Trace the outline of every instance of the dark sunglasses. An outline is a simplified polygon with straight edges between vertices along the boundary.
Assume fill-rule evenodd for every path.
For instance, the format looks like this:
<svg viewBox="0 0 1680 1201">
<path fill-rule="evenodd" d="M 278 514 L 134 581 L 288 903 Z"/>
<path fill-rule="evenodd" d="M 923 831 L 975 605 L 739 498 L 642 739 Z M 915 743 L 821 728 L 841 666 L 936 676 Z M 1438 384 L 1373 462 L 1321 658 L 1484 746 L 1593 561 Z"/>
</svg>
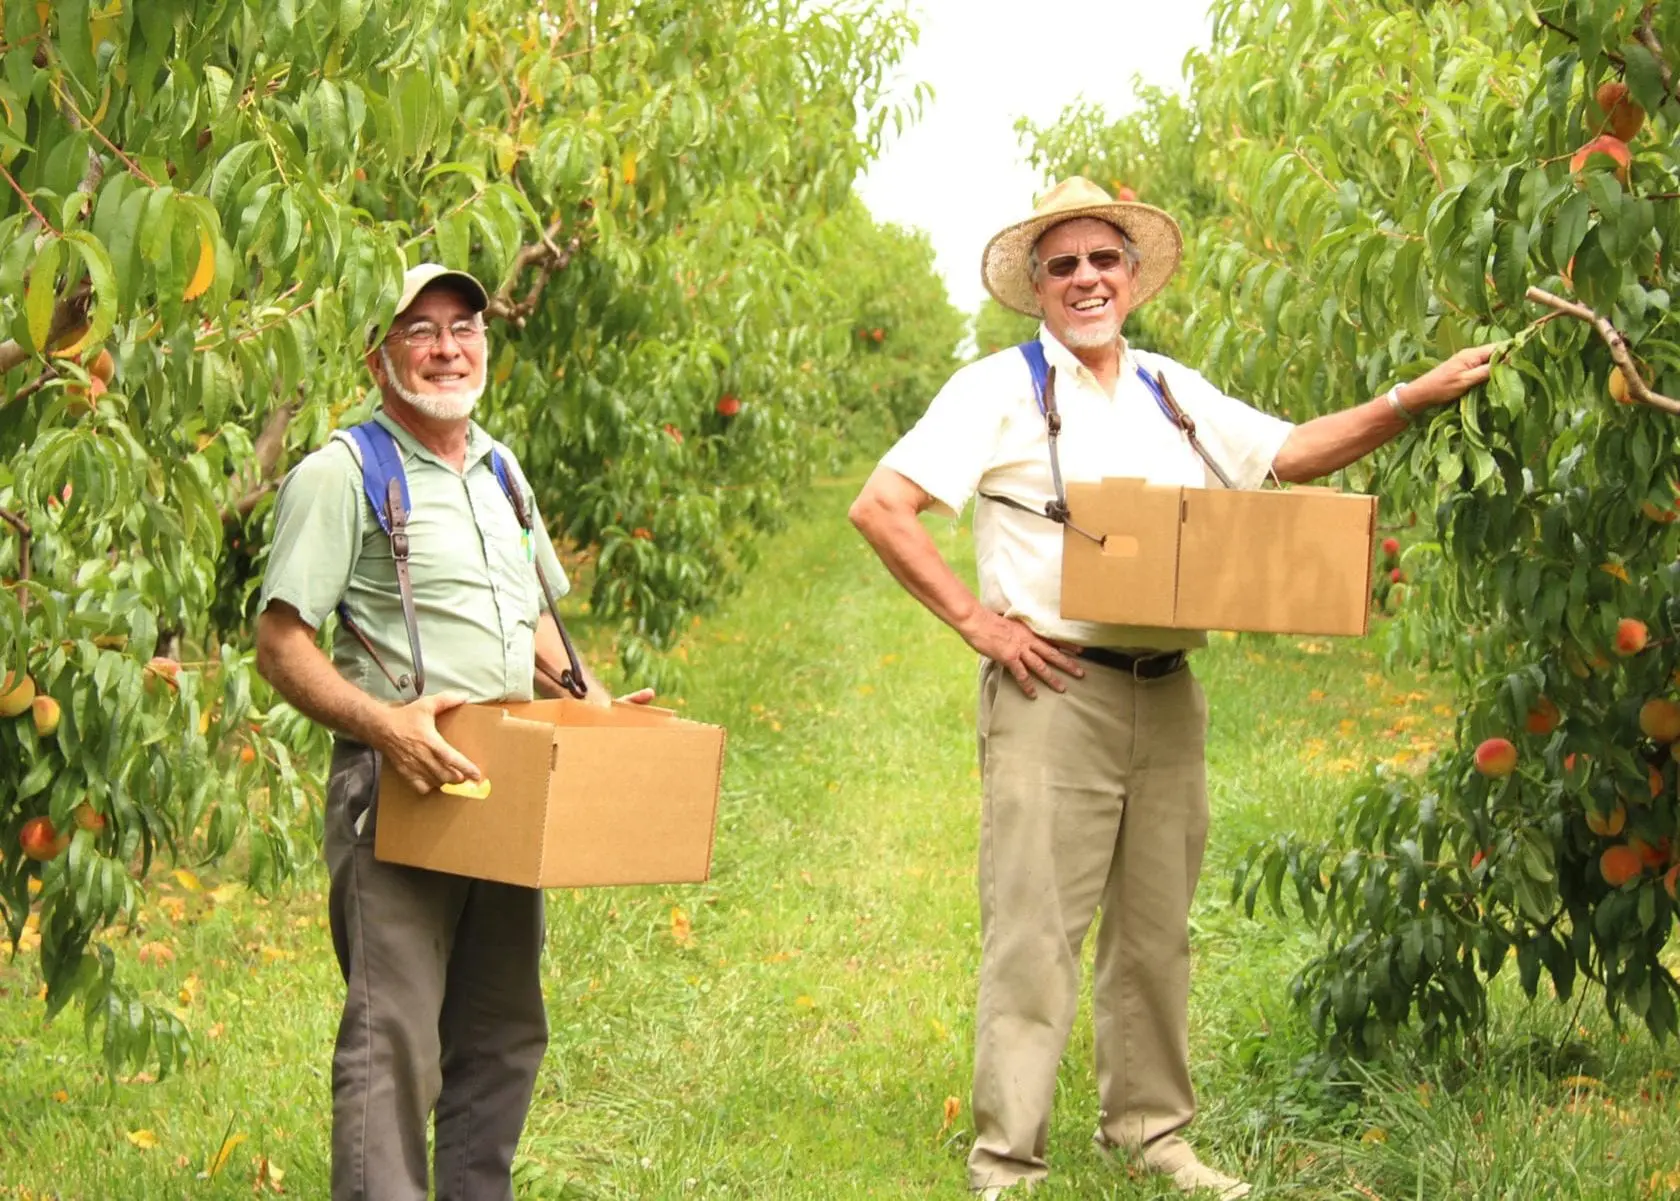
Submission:
<svg viewBox="0 0 1680 1201">
<path fill-rule="evenodd" d="M 1099 272 L 1109 272 L 1120 266 L 1126 259 L 1125 250 L 1118 248 L 1101 248 L 1085 254 L 1066 254 L 1053 256 L 1042 263 L 1043 270 L 1050 276 L 1058 279 L 1072 276 L 1077 271 L 1080 260 L 1087 260 Z"/>
</svg>

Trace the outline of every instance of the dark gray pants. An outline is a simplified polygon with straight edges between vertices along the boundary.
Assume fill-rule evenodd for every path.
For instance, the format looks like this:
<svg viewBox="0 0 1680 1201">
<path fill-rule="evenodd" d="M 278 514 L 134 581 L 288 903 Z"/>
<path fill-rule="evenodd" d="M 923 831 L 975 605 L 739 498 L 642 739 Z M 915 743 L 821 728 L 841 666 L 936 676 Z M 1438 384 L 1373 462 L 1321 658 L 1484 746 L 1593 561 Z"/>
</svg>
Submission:
<svg viewBox="0 0 1680 1201">
<path fill-rule="evenodd" d="M 332 1201 L 424 1201 L 427 1195 L 426 1127 L 435 1110 L 435 1184 L 437 1201 L 512 1201 L 511 1165 L 548 1038 L 539 966 L 544 927 L 541 891 L 377 862 L 373 853 L 376 814 L 354 829 L 376 797 L 380 756 L 367 747 L 340 741 L 333 754 L 325 819 L 325 848 L 330 877 L 329 910 L 334 946 L 348 988 L 333 1061 Z"/>
</svg>

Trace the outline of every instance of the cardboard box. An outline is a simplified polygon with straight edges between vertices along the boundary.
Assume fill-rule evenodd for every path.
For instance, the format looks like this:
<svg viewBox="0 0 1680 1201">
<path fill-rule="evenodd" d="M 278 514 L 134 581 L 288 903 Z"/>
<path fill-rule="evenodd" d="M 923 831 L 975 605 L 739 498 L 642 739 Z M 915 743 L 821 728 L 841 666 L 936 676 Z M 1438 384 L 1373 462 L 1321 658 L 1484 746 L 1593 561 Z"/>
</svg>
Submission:
<svg viewBox="0 0 1680 1201">
<path fill-rule="evenodd" d="M 438 719 L 440 733 L 480 768 L 491 787 L 483 799 L 436 792 L 420 796 L 395 772 L 381 771 L 376 817 L 375 855 L 378 860 L 536 888 L 703 882 L 709 877 L 725 739 L 723 728 L 681 719 L 668 710 L 619 702 L 608 709 L 566 699 L 502 705 L 463 705 Z"/>
<path fill-rule="evenodd" d="M 1064 528 L 1061 614 L 1066 618 L 1136 626 L 1331 635 L 1363 635 L 1368 630 L 1377 498 L 1318 487 L 1245 491 L 1154 485 L 1135 479 L 1106 479 L 1098 483 L 1069 483 L 1066 493 L 1073 523 L 1092 533 L 1108 535 L 1104 546 Z"/>
</svg>

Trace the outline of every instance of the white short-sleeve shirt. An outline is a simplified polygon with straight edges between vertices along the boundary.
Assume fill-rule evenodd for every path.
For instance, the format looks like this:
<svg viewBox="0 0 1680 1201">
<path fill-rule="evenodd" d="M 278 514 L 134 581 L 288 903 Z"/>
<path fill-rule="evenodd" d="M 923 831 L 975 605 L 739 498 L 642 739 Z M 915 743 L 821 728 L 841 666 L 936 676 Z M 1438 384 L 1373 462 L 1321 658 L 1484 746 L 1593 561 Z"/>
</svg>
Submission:
<svg viewBox="0 0 1680 1201">
<path fill-rule="evenodd" d="M 934 498 L 936 509 L 954 517 L 977 492 L 1005 495 L 1030 507 L 1032 514 L 981 497 L 976 503 L 974 524 L 980 603 L 1004 616 L 1019 618 L 1044 637 L 1080 645 L 1165 650 L 1205 646 L 1204 632 L 1071 621 L 1059 616 L 1063 528 L 1039 514 L 1054 496 L 1045 421 L 1037 404 L 1029 366 L 1019 350 L 1011 347 L 962 368 L 945 384 L 922 417 L 882 459 L 882 465 L 908 478 Z M 1106 477 L 1141 478 L 1160 485 L 1217 486 L 1181 430 L 1172 424 L 1137 371 L 1164 372 L 1175 399 L 1195 423 L 1199 439 L 1240 488 L 1258 488 L 1294 426 L 1221 393 L 1196 372 L 1164 356 L 1123 346 L 1119 378 L 1112 398 L 1078 359 L 1041 325 L 1039 339 L 1056 374 L 1056 401 L 1063 418 L 1058 449 L 1064 482 L 1094 482 Z"/>
</svg>

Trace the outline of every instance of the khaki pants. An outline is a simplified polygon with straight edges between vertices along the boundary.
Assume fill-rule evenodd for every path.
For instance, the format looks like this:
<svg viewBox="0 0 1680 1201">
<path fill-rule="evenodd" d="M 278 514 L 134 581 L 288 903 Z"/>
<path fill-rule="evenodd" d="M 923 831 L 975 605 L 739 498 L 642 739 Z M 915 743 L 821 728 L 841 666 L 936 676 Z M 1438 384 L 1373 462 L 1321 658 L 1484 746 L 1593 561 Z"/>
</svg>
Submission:
<svg viewBox="0 0 1680 1201">
<path fill-rule="evenodd" d="M 1153 1167 L 1170 1169 L 1192 1154 L 1177 1135 L 1195 1113 L 1188 1061 L 1189 908 L 1200 871 L 1206 835 L 1205 700 L 1188 668 L 1157 680 L 1136 680 L 1128 673 L 1095 663 L 1061 695 L 1041 685 L 1030 701 L 1007 674 L 988 661 L 982 666 L 979 729 L 984 790 L 979 871 L 982 935 L 973 1110 L 977 1136 L 968 1161 L 972 1189 L 1046 1176 L 1046 1141 L 1058 1067 L 1077 1011 L 1082 942 L 1099 906 L 1093 1001 L 1101 1141 L 1140 1152 Z"/>
<path fill-rule="evenodd" d="M 543 938 L 543 897 L 540 891 L 381 863 L 372 855 L 376 813 L 355 829 L 376 798 L 379 756 L 369 748 L 341 742 L 334 749 L 325 817 L 331 930 L 347 991 L 333 1062 L 332 1201 L 425 1201 L 427 1194 L 427 1125 L 435 1110 L 435 1184 L 437 1201 L 512 1201 L 511 1165 L 548 1037 L 538 964 Z"/>
</svg>

